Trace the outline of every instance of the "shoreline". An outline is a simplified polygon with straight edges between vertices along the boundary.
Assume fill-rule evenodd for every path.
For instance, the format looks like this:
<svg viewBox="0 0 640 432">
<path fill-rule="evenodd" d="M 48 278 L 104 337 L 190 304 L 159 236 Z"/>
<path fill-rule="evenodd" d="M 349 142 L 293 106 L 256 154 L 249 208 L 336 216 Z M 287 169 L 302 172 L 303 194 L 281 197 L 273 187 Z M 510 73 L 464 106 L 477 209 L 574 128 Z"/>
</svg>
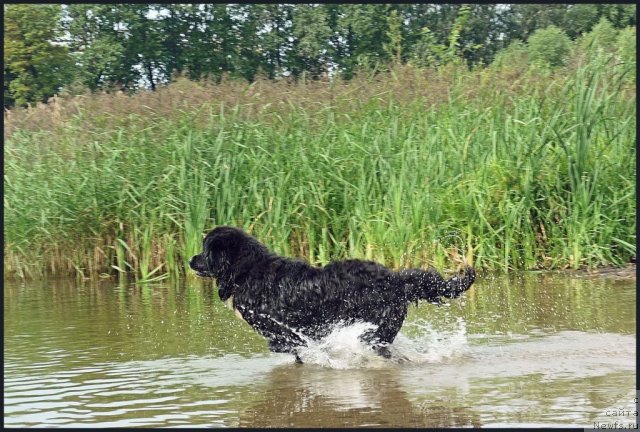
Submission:
<svg viewBox="0 0 640 432">
<path fill-rule="evenodd" d="M 637 280 L 636 262 L 630 262 L 621 267 L 610 265 L 606 265 L 594 268 L 566 269 L 527 270 L 516 270 L 505 273 L 495 272 L 499 274 L 531 273 L 560 274 L 564 274 L 572 277 L 581 278 L 606 278 L 616 280 Z M 22 278 L 14 276 L 8 276 L 6 271 L 3 277 L 3 281 L 13 282 L 40 279 L 28 277 Z M 60 279 L 75 278 L 71 275 L 47 274 L 42 279 Z M 118 280 L 118 274 L 103 274 L 96 277 L 95 280 Z M 444 271 L 448 277 L 455 273 Z M 187 277 L 184 275 L 180 275 L 178 279 Z M 82 278 L 87 281 L 94 278 Z M 133 278 L 133 273 L 128 276 Z"/>
<path fill-rule="evenodd" d="M 569 270 L 565 270 L 565 272 L 579 278 L 608 278 L 618 280 L 624 280 L 637 279 L 636 268 L 636 263 L 626 263 L 623 267 L 610 266 L 606 266 L 588 269 Z"/>
</svg>

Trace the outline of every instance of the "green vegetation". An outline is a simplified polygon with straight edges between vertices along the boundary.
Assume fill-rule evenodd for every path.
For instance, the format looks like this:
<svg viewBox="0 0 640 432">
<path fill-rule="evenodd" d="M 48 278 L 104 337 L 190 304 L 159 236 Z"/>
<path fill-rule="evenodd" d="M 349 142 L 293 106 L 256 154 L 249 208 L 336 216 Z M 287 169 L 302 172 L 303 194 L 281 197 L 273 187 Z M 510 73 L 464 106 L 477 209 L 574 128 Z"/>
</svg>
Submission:
<svg viewBox="0 0 640 432">
<path fill-rule="evenodd" d="M 305 257 L 315 264 L 346 257 L 374 259 L 394 267 L 436 265 L 450 267 L 466 256 L 478 268 L 498 270 L 592 266 L 625 263 L 635 252 L 635 26 L 635 7 L 628 5 L 103 5 L 5 5 L 4 102 L 5 110 L 4 265 L 7 276 L 36 277 L 51 273 L 86 277 L 116 273 L 150 281 L 184 272 L 189 257 L 199 251 L 203 232 L 220 223 L 244 227 L 281 254 Z"/>
<path fill-rule="evenodd" d="M 36 101 L 45 101 L 54 94 L 67 82 L 68 78 L 73 72 L 71 59 L 66 48 L 49 42 L 60 38 L 61 28 L 57 23 L 60 18 L 60 6 L 54 5 L 16 5 L 4 6 L 4 94 L 5 106 L 13 103 L 20 105 Z"/>
<path fill-rule="evenodd" d="M 370 258 L 394 267 L 419 266 L 453 267 L 465 255 L 478 268 L 497 270 L 573 267 L 623 263 L 635 252 L 635 162 L 636 118 L 635 81 L 628 79 L 636 61 L 619 61 L 622 52 L 603 53 L 596 62 L 577 49 L 564 67 L 549 69 L 527 64 L 528 48 L 520 43 L 507 54 L 519 60 L 472 71 L 454 62 L 433 70 L 398 64 L 381 73 L 359 73 L 349 81 L 257 81 L 251 84 L 227 78 L 216 84 L 180 79 L 153 92 L 58 98 L 48 105 L 9 112 L 5 117 L 4 181 L 5 275 L 32 278 L 48 273 L 90 276 L 120 271 L 147 280 L 183 273 L 189 257 L 199 250 L 203 232 L 221 223 L 243 227 L 281 254 L 304 257 L 316 264 L 346 257 Z"/>
<path fill-rule="evenodd" d="M 80 4 L 61 5 L 13 4 L 4 6 L 5 45 L 4 64 L 4 107 L 45 101 L 60 91 L 77 92 L 84 88 L 91 91 L 116 90 L 132 93 L 142 88 L 155 90 L 182 74 L 193 80 L 207 79 L 220 80 L 224 75 L 252 81 L 261 76 L 270 78 L 319 79 L 332 72 L 348 79 L 363 68 L 381 68 L 392 62 L 434 66 L 457 59 L 472 67 L 490 65 L 498 52 L 517 40 L 528 42 L 535 32 L 553 26 L 557 31 L 535 52 L 553 63 L 565 54 L 567 37 L 575 39 L 604 24 L 599 33 L 604 36 L 636 24 L 636 7 L 632 4 L 247 4 Z"/>
<path fill-rule="evenodd" d="M 537 30 L 528 40 L 529 53 L 530 57 L 533 62 L 543 66 L 549 66 L 554 67 L 564 65 L 570 50 L 571 42 L 568 36 L 560 29 L 554 26 L 550 26 L 546 28 Z"/>
</svg>

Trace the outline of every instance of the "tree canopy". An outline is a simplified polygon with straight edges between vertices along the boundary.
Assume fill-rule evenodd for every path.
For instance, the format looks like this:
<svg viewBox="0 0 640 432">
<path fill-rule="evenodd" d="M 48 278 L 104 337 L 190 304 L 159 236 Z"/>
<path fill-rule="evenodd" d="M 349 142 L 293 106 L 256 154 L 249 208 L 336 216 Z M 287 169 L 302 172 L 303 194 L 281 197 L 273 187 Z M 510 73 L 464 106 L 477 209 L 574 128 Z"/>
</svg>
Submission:
<svg viewBox="0 0 640 432">
<path fill-rule="evenodd" d="M 448 4 L 72 4 L 68 5 L 14 4 L 4 6 L 4 105 L 9 106 L 44 101 L 71 83 L 80 84 L 92 91 L 111 89 L 134 91 L 141 88 L 155 89 L 159 85 L 170 82 L 175 73 L 184 74 L 193 79 L 220 79 L 224 74 L 253 81 L 259 75 L 272 79 L 284 77 L 317 79 L 329 75 L 339 75 L 348 80 L 358 69 L 398 62 L 411 62 L 423 66 L 436 66 L 455 58 L 466 61 L 469 66 L 489 64 L 500 50 L 517 40 L 526 41 L 539 29 L 552 26 L 573 39 L 592 30 L 603 18 L 616 30 L 636 24 L 636 5 L 608 4 L 480 4 L 470 5 Z"/>
</svg>

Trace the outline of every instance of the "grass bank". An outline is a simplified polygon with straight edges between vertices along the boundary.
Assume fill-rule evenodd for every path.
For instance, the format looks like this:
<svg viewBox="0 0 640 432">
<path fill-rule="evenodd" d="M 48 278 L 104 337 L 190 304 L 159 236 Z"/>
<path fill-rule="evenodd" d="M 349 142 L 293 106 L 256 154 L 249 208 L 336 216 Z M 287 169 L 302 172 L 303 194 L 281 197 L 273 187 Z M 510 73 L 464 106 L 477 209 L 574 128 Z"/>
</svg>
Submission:
<svg viewBox="0 0 640 432">
<path fill-rule="evenodd" d="M 554 73 L 533 68 L 468 71 L 454 66 L 436 71 L 399 67 L 378 75 L 362 76 L 346 83 L 223 82 L 217 86 L 181 80 L 159 91 L 132 96 L 104 95 L 59 99 L 50 105 L 5 115 L 4 264 L 6 276 L 39 277 L 48 273 L 89 276 L 120 273 L 146 280 L 183 273 L 189 257 L 200 249 L 203 232 L 219 224 L 242 226 L 281 254 L 304 257 L 316 264 L 347 257 L 374 259 L 393 267 L 422 266 L 451 267 L 465 255 L 476 267 L 491 270 L 558 268 L 622 264 L 635 254 L 636 113 L 635 84 L 624 78 L 629 68 L 622 65 L 573 65 Z"/>
</svg>

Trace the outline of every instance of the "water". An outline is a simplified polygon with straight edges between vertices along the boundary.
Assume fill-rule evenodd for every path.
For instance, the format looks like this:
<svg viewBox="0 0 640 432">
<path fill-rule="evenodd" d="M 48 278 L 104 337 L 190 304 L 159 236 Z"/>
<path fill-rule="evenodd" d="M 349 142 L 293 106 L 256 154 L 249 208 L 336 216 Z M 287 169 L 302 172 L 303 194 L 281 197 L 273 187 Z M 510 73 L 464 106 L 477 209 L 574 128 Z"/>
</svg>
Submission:
<svg viewBox="0 0 640 432">
<path fill-rule="evenodd" d="M 469 293 L 447 306 L 413 305 L 392 350 L 404 362 L 391 362 L 378 357 L 359 344 L 357 337 L 370 323 L 337 328 L 328 338 L 307 348 L 301 355 L 306 364 L 295 364 L 292 355 L 269 353 L 266 342 L 220 302 L 212 284 L 196 282 L 144 285 L 119 285 L 106 281 L 81 284 L 66 280 L 4 284 L 4 426 L 36 427 L 181 426 L 260 427 L 403 426 L 407 427 L 494 426 L 592 426 L 615 422 L 634 423 L 636 372 L 635 281 L 572 278 L 564 275 L 543 274 L 511 277 L 480 277 Z"/>
</svg>

